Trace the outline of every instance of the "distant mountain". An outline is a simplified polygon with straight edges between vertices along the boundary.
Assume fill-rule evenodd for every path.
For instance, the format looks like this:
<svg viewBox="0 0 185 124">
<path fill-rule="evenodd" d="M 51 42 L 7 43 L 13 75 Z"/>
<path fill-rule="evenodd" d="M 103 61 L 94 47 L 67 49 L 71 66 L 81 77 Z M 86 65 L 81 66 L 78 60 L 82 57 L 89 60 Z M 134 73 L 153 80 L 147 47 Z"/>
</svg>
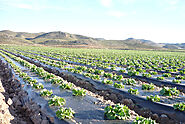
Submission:
<svg viewBox="0 0 185 124">
<path fill-rule="evenodd" d="M 51 46 L 52 45 L 56 46 L 71 47 L 82 47 L 99 48 L 103 48 L 122 49 L 162 49 L 167 48 L 180 49 L 185 49 L 185 43 L 183 44 L 158 44 L 152 41 L 143 39 L 139 39 L 129 38 L 125 40 L 107 40 L 103 38 L 94 38 L 76 34 L 72 34 L 65 32 L 58 31 L 50 32 L 31 33 L 25 32 L 15 32 L 8 30 L 2 30 L 4 31 L 0 31 L 0 44 L 21 44 L 40 45 L 47 45 Z"/>
<path fill-rule="evenodd" d="M 95 40 L 99 40 L 102 41 L 107 39 L 101 38 L 95 38 Z"/>
<path fill-rule="evenodd" d="M 160 44 L 164 47 L 162 48 L 175 49 L 185 49 L 185 43 L 162 43 Z"/>
<path fill-rule="evenodd" d="M 0 31 L 0 44 L 22 44 L 23 43 L 32 44 L 32 42 L 30 41 L 25 40 L 25 39 L 18 37 L 17 38 L 17 34 L 18 33 L 7 30 L 3 30 L 5 31 Z"/>
<path fill-rule="evenodd" d="M 128 40 L 126 41 L 133 42 L 138 42 L 148 45 L 160 47 L 160 45 L 150 40 L 140 39 L 129 38 L 125 40 Z"/>
<path fill-rule="evenodd" d="M 9 44 L 13 44 L 11 43 L 16 44 L 23 44 L 21 43 L 33 44 L 32 41 L 26 40 L 32 38 L 33 38 L 39 35 L 44 34 L 42 33 L 35 33 L 19 32 L 15 32 L 8 30 L 3 30 L 1 31 L 0 32 L 0 43 Z"/>
<path fill-rule="evenodd" d="M 34 33 L 20 32 L 15 32 L 8 30 L 2 30 L 1 32 L 0 30 L 0 34 L 5 34 L 10 35 L 14 37 L 23 38 L 33 38 L 39 35 L 43 34 L 43 32 L 39 33 Z"/>
<path fill-rule="evenodd" d="M 96 43 L 97 40 L 94 38 L 89 37 L 81 35 L 73 34 L 68 33 L 59 31 L 55 31 L 53 32 L 43 33 L 39 35 L 38 35 L 35 37 L 28 39 L 26 40 L 29 40 L 33 42 L 34 43 L 48 45 L 82 45 L 87 44 L 85 45 L 90 45 L 94 43 Z"/>
<path fill-rule="evenodd" d="M 129 38 L 125 40 L 109 40 L 99 41 L 100 44 L 102 44 L 102 46 L 114 48 L 121 49 L 162 49 L 162 47 L 159 47 L 161 46 L 151 41 L 140 39 Z"/>
<path fill-rule="evenodd" d="M 52 32 L 46 33 L 39 35 L 33 39 L 43 38 L 50 39 L 64 39 L 68 40 L 79 39 L 94 39 L 92 38 L 80 35 L 70 34 L 65 32 L 57 31 L 56 32 Z"/>
</svg>

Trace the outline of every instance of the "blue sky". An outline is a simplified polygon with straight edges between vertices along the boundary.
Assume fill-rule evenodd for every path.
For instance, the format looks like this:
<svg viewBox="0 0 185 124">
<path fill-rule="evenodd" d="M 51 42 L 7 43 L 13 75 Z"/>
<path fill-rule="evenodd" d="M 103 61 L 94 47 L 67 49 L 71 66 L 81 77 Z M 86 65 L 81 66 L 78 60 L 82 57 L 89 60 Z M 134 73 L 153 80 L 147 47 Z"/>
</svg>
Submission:
<svg viewBox="0 0 185 124">
<path fill-rule="evenodd" d="M 185 43 L 185 0 L 0 0 L 0 30 L 4 30 L 6 29 L 14 31 L 38 32 L 61 31 L 95 37 L 102 37 L 108 39 L 115 39 L 122 40 L 130 37 L 146 39 L 158 42 Z"/>
</svg>

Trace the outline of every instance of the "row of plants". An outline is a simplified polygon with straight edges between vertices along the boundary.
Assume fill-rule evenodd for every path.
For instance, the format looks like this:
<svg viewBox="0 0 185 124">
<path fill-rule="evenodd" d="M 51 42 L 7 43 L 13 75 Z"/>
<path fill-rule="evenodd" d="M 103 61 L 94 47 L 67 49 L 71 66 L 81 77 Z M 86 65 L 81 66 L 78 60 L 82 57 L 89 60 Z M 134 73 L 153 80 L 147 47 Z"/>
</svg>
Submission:
<svg viewBox="0 0 185 124">
<path fill-rule="evenodd" d="M 48 91 L 50 90 L 44 89 L 42 88 L 44 88 L 42 84 L 37 82 L 36 80 L 31 79 L 31 77 L 29 77 L 26 73 L 22 72 L 22 71 L 19 66 L 15 65 L 11 60 L 1 53 L 0 52 L 0 56 L 1 56 L 10 64 L 12 68 L 24 81 L 32 86 L 37 89 L 42 89 L 44 90 L 41 90 L 40 95 L 46 97 L 46 96 L 48 97 L 52 95 L 53 94 L 52 90 Z M 70 119 L 74 117 L 74 113 L 76 113 L 70 108 L 63 107 L 59 108 L 56 112 L 56 116 L 60 119 Z M 66 102 L 64 98 L 56 96 L 55 94 L 53 97 L 49 99 L 48 104 L 51 106 L 61 106 L 65 105 Z"/>
<path fill-rule="evenodd" d="M 12 61 L 1 53 L 0 54 L 7 62 L 11 64 L 15 71 L 15 68 L 20 70 L 15 72 L 19 74 L 19 75 L 24 81 L 32 86 L 37 89 L 43 89 L 40 91 L 40 95 L 43 97 L 48 97 L 50 98 L 48 102 L 49 105 L 52 106 L 61 106 L 65 105 L 66 102 L 64 98 L 54 95 L 53 94 L 52 90 L 50 90 L 44 89 L 44 86 L 40 83 L 37 82 L 37 80 L 34 80 L 29 77 L 26 73 L 22 72 L 20 68 L 14 64 L 13 63 Z M 44 79 L 48 81 L 50 79 L 51 84 L 54 79 L 51 79 L 55 77 L 56 76 L 52 74 L 52 76 L 47 75 L 46 77 L 44 76 L 43 75 L 43 71 L 40 70 L 43 70 L 39 68 L 34 65 L 29 63 L 26 61 L 7 53 L 5 53 L 9 56 L 13 57 L 15 61 L 16 60 L 19 60 L 20 64 L 24 65 L 25 67 L 29 67 L 31 71 L 36 70 L 36 73 Z M 61 107 L 56 112 L 56 116 L 60 119 L 70 119 L 74 117 L 74 113 L 75 113 L 71 108 Z M 72 91 L 74 96 L 85 96 L 86 94 L 86 92 L 82 89 L 73 89 Z M 62 83 L 62 86 L 61 84 L 60 88 L 64 88 L 71 89 L 71 82 L 69 85 L 66 83 Z"/>
<path fill-rule="evenodd" d="M 77 62 L 81 63 L 88 62 L 86 63 L 90 65 L 90 64 L 97 63 L 98 65 L 106 62 L 110 64 L 106 66 L 112 67 L 121 65 L 125 66 L 133 66 L 141 68 L 143 68 L 143 67 L 147 69 L 148 67 L 148 69 L 152 68 L 159 71 L 164 70 L 167 72 L 176 72 L 178 68 L 179 69 L 178 65 L 180 65 L 180 67 L 183 67 L 184 64 L 183 61 L 179 62 L 179 61 L 175 63 L 176 59 L 172 60 L 170 57 L 171 60 L 169 61 L 165 59 L 167 58 L 160 60 L 162 61 L 157 60 L 159 59 L 159 56 L 155 56 L 158 58 L 152 58 L 148 59 L 148 55 L 147 58 L 146 58 L 142 56 L 144 59 L 143 61 L 139 59 L 133 60 L 133 58 L 138 58 L 136 57 L 130 58 L 130 56 L 125 57 L 122 60 L 121 56 L 119 60 L 119 58 L 113 59 L 115 60 L 110 60 L 102 59 L 104 61 L 101 61 L 102 55 L 101 57 L 99 57 L 93 58 L 92 56 L 90 57 L 85 56 L 78 59 L 79 57 L 71 56 L 73 57 L 67 56 L 66 58 L 66 55 L 61 57 L 62 54 L 56 53 L 59 51 L 52 53 L 52 51 L 50 51 L 46 52 L 38 51 L 34 53 L 42 52 L 41 53 L 41 55 L 45 55 L 47 56 L 60 58 L 64 60 L 66 59 L 68 60 Z M 174 67 L 170 67 L 170 69 L 167 68 L 169 63 L 170 66 L 174 65 Z M 159 68 L 157 69 L 158 65 L 164 65 Z M 111 57 L 111 59 L 114 58 L 116 57 Z M 149 61 L 147 63 L 146 59 Z M 104 55 L 103 57 L 105 57 Z M 174 57 L 176 57 L 175 55 Z M 128 59 L 126 58 L 128 57 Z M 180 59 L 182 59 L 181 57 Z M 178 58 L 177 60 L 179 60 Z M 79 56 L 79 53 L 78 54 Z M 93 61 L 94 60 L 96 61 Z M 115 64 L 117 65 L 114 65 Z"/>
<path fill-rule="evenodd" d="M 105 113 L 104 113 L 107 119 L 113 120 L 117 119 L 122 120 L 126 120 L 130 118 L 131 116 L 130 110 L 127 106 L 117 103 L 119 104 L 117 104 L 113 106 L 110 105 L 110 106 L 105 107 Z M 146 118 L 139 116 L 137 116 L 133 123 L 134 124 L 157 124 L 155 120 L 153 120 L 150 118 Z"/>
<path fill-rule="evenodd" d="M 141 72 L 144 74 L 141 76 L 149 78 L 152 76 L 150 75 L 155 75 L 158 73 L 155 71 L 149 71 L 149 73 L 143 73 L 147 71 L 146 70 L 139 68 L 135 70 L 133 67 L 129 67 L 128 69 L 127 67 L 128 75 L 130 76 L 137 75 Z M 171 81 L 174 83 L 180 83 L 182 82 L 180 81 L 185 79 L 185 76 L 182 76 L 178 75 Z M 155 79 L 160 80 L 164 80 L 166 76 L 167 77 L 171 77 L 171 74 L 169 73 L 164 73 L 160 78 L 160 76 Z M 126 71 L 121 69 L 120 72 L 124 72 Z M 55 61 L 52 62 L 54 63 L 50 65 L 53 65 L 55 64 Z M 65 62 L 64 62 L 65 64 L 67 63 Z"/>
<path fill-rule="evenodd" d="M 100 78 L 100 76 L 99 75 L 95 75 L 95 74 L 99 74 L 105 77 L 111 78 L 117 81 L 121 81 L 123 79 L 122 75 L 116 76 L 118 75 L 114 75 L 111 73 L 104 73 L 104 71 L 103 70 L 99 70 L 90 68 L 90 69 L 86 67 L 77 66 L 74 68 L 67 71 L 69 71 L 77 73 L 81 73 L 83 71 L 94 73 L 94 74 L 87 73 L 83 74 L 88 77 L 92 77 L 90 78 L 99 80 Z M 123 84 L 131 85 L 137 84 L 135 83 L 137 82 L 133 79 L 126 79 L 122 82 L 124 83 L 122 84 L 117 83 L 113 85 L 117 88 L 120 88 L 118 87 L 123 88 L 124 88 Z M 175 89 L 177 88 L 170 88 L 172 89 L 165 87 L 160 91 L 161 95 L 170 96 L 174 95 L 178 95 L 180 93 L 176 94 L 170 93 L 165 93 L 168 91 L 166 90 L 167 88 L 169 92 L 172 91 L 170 92 L 175 91 L 176 91 L 180 92 L 179 91 Z M 143 84 L 142 87 L 143 90 L 154 90 L 154 87 L 156 87 L 152 84 Z M 106 79 L 102 81 L 102 83 L 107 84 L 113 84 L 113 81 L 112 80 L 108 80 Z M 138 94 L 137 90 L 133 90 L 136 91 L 132 94 Z M 132 93 L 133 89 L 131 89 L 128 91 Z M 76 71 L 75 69 L 79 70 L 81 71 Z M 55 65 L 57 65 L 56 63 Z"/>
<path fill-rule="evenodd" d="M 143 54 L 143 52 L 134 51 L 137 53 L 138 52 L 139 54 L 129 55 L 129 52 L 132 53 L 129 51 L 123 51 L 128 53 L 126 53 L 127 56 L 122 57 L 120 56 L 124 54 L 113 54 L 108 51 L 104 51 L 102 53 L 96 54 L 88 53 L 87 51 L 89 50 L 82 50 L 84 52 L 80 56 L 81 50 L 75 50 L 77 51 L 71 53 L 72 50 L 68 50 L 69 53 L 66 53 L 66 48 L 65 50 L 61 49 L 59 50 L 43 49 L 45 50 L 40 49 L 40 50 L 35 51 L 35 53 L 39 53 L 42 55 L 49 55 L 55 57 L 63 57 L 63 59 L 66 59 L 71 60 L 69 59 L 77 60 L 79 59 L 85 62 L 85 60 L 92 60 L 89 62 L 95 63 L 96 61 L 102 63 L 103 62 L 109 63 L 112 64 L 134 66 L 135 64 L 136 68 L 138 66 L 143 66 L 147 68 L 149 67 L 147 66 L 152 66 L 154 69 L 153 65 L 155 65 L 156 68 L 158 64 L 159 65 L 163 65 L 160 67 L 168 67 L 168 65 L 173 66 L 171 65 L 175 66 L 171 69 L 178 69 L 178 65 L 181 67 L 183 67 L 183 61 L 182 57 L 178 55 L 178 56 L 171 54 L 173 55 L 167 56 L 160 56 L 162 55 L 151 56 L 155 53 L 152 53 L 152 55 L 148 54 L 147 55 L 145 51 L 144 55 L 146 56 L 140 55 L 141 54 Z M 93 51 L 93 53 L 98 53 L 95 51 Z M 113 53 L 114 53 L 118 51 L 114 51 Z M 106 52 L 107 52 L 110 54 L 106 54 Z M 170 59 L 173 57 L 175 59 Z M 89 54 L 89 55 L 85 55 L 85 54 Z M 120 51 L 118 52 L 123 52 L 121 51 Z M 167 59 L 168 57 L 169 59 L 169 60 Z M 149 51 L 148 53 L 150 53 Z M 165 54 L 167 54 L 166 52 Z M 93 61 L 94 59 L 95 61 Z M 61 52 L 62 51 L 64 52 Z M 62 55 L 64 56 L 61 56 Z"/>
<path fill-rule="evenodd" d="M 40 95 L 46 97 L 48 97 L 53 96 L 49 99 L 48 104 L 51 106 L 64 106 L 66 102 L 64 98 L 59 97 L 55 95 L 51 95 L 53 94 L 52 90 L 42 89 L 44 88 L 42 84 L 42 88 L 39 88 L 44 90 L 41 90 Z M 56 116 L 60 119 L 71 119 L 74 115 L 75 113 L 71 108 L 61 107 L 56 111 Z M 107 113 L 107 108 L 111 106 L 107 106 L 105 109 L 105 115 L 107 115 L 108 119 L 119 119 L 123 120 L 128 119 L 127 117 L 130 116 L 130 113 L 127 112 L 131 111 L 127 108 L 129 107 L 124 106 L 123 109 L 118 108 L 116 109 L 121 109 L 117 111 L 113 110 L 115 111 L 115 115 L 122 113 L 122 114 L 127 113 L 129 114 L 117 116 L 115 118 L 111 118 L 109 117 L 113 115 L 107 114 L 108 112 Z M 76 95 L 84 96 L 85 94 L 84 90 L 83 92 L 77 92 L 80 90 L 72 89 L 74 90 L 73 94 Z M 19 76 L 25 80 L 23 81 L 27 80 L 31 80 L 27 77 L 29 77 L 26 73 L 22 72 L 24 73 L 19 73 L 21 74 Z M 26 61 L 24 60 L 20 62 L 24 65 L 28 65 L 26 67 L 30 64 L 27 63 L 25 64 Z M 7 59 L 5 60 L 9 60 L 9 62 L 13 63 L 12 61 L 5 56 L 4 57 Z M 138 123 L 138 116 L 135 121 L 134 122 L 134 123 Z M 38 70 L 36 69 L 35 69 L 35 65 L 33 69 L 31 68 L 33 70 Z M 29 84 L 34 84 L 31 86 L 34 86 L 35 83 L 31 83 Z M 147 120 L 149 119 L 143 118 L 141 119 Z M 0 53 L 0 55 L 4 56 L 3 55 L 3 54 Z M 36 82 L 36 80 L 35 80 L 31 82 Z M 39 70 L 40 73 L 43 71 Z M 70 85 L 68 88 L 71 89 Z M 43 78 L 46 79 L 48 80 L 48 78 Z M 66 84 L 64 87 L 66 88 Z M 21 58 L 16 57 L 19 59 Z M 28 66 L 31 67 L 31 66 L 32 65 Z M 19 68 L 18 65 L 17 68 Z M 21 72 L 21 69 L 19 71 Z M 10 53 L 9 55 L 11 56 Z M 118 106 L 120 105 L 115 105 Z M 126 117 L 122 117 L 123 116 L 124 116 Z M 41 73 L 40 75 L 42 75 Z M 13 55 L 12 56 L 13 58 Z"/>
<path fill-rule="evenodd" d="M 99 80 L 100 78 L 99 74 L 100 75 L 104 76 L 102 77 L 110 78 L 114 80 L 119 81 L 123 80 L 123 76 L 121 75 L 115 75 L 114 73 L 114 75 L 111 73 L 106 73 L 102 70 L 95 69 L 89 68 L 82 66 L 77 66 L 74 68 L 62 68 L 72 72 L 77 73 L 82 73 L 83 71 L 87 72 L 91 72 L 89 73 L 84 73 L 84 76 L 91 77 L 89 78 Z M 122 88 L 124 87 L 123 84 L 132 85 L 136 84 L 136 81 L 133 79 L 126 79 L 122 82 L 125 82 L 122 84 L 116 83 L 114 86 L 117 88 L 121 87 Z M 142 87 L 143 90 L 154 90 L 154 85 L 152 84 L 143 84 Z M 102 81 L 102 83 L 109 84 L 113 84 L 113 81 L 112 80 L 108 80 L 106 79 Z M 59 67 L 58 66 L 59 61 L 53 60 L 49 60 L 52 61 L 54 63 L 55 67 Z M 45 64 L 51 64 L 50 65 L 52 64 L 48 62 L 48 63 L 45 60 Z M 43 57 L 39 57 L 42 58 L 39 60 L 39 59 L 37 60 L 42 61 L 40 60 L 43 59 Z M 167 95 L 170 96 L 172 95 Z M 94 74 L 91 74 L 92 73 Z M 97 74 L 99 75 L 96 75 Z"/>
<path fill-rule="evenodd" d="M 41 55 L 45 55 L 46 56 L 51 54 L 47 52 L 49 52 L 50 51 L 46 52 L 47 54 L 42 53 Z M 182 81 L 178 81 L 174 80 L 173 82 L 175 83 L 178 82 L 178 83 Z M 98 67 L 98 65 L 104 65 L 101 63 L 97 65 L 96 64 L 94 65 Z M 159 78 L 161 77 L 158 78 L 156 78 L 161 80 L 165 78 Z M 55 58 L 59 58 L 61 57 L 53 56 Z M 115 68 L 115 65 L 112 65 L 110 66 Z M 43 52 L 41 51 L 37 51 L 36 53 Z M 134 72 L 134 73 L 138 74 L 136 72 L 138 71 Z M 94 64 L 94 63 L 95 62 L 91 63 Z M 176 68 L 178 67 L 173 67 Z M 137 68 L 140 69 L 142 68 Z M 53 51 L 52 49 L 51 51 Z M 57 55 L 59 55 L 58 53 Z M 52 57 L 51 55 L 50 57 Z M 44 52 L 45 52 L 45 51 L 44 50 Z M 91 58 L 92 58 L 92 57 L 91 56 Z M 65 59 L 64 58 L 64 60 L 65 60 Z M 157 63 L 157 65 L 158 65 L 158 64 Z M 183 67 L 183 66 L 182 65 L 182 67 Z M 121 69 L 121 71 L 122 71 L 122 70 Z"/>
<path fill-rule="evenodd" d="M 82 72 L 87 70 L 87 68 L 89 72 L 93 72 L 93 76 L 89 73 L 85 73 L 85 76 L 90 77 L 93 79 L 95 78 L 93 77 L 98 77 L 99 80 L 100 78 L 100 76 L 98 75 L 94 75 L 96 74 L 105 75 L 107 77 L 113 77 L 113 75 L 111 74 L 107 74 L 106 72 L 106 75 L 103 71 L 99 70 L 93 70 L 92 68 L 88 69 L 87 67 L 76 66 L 78 67 L 74 67 L 76 68 L 71 70 L 73 71 L 72 72 L 78 73 L 82 73 Z M 160 95 L 167 96 L 177 96 L 179 95 L 179 91 L 174 88 L 175 89 L 171 88 L 171 89 L 167 87 L 165 87 L 160 91 Z M 114 83 L 114 85 L 113 86 L 117 88 L 124 88 L 124 86 L 123 84 L 128 84 L 127 83 L 131 85 L 135 84 L 135 83 L 134 79 L 128 79 L 124 80 L 125 83 L 121 84 L 123 83 Z M 160 97 L 157 95 L 153 96 L 146 96 L 146 99 L 154 102 L 158 102 L 160 101 Z M 152 84 L 143 84 L 142 87 L 143 90 L 154 90 L 154 87 L 156 87 Z M 137 89 L 133 89 L 131 87 L 128 91 L 129 93 L 137 95 L 139 93 Z M 112 80 L 108 80 L 106 79 L 102 81 L 102 83 L 109 84 L 113 84 L 113 81 Z M 115 77 L 112 79 L 124 79 L 122 78 L 115 78 Z M 56 63 L 58 62 L 59 61 L 51 60 Z M 75 69 L 79 70 L 82 70 L 80 71 L 76 71 Z M 169 89 L 170 90 L 165 90 L 165 89 Z M 174 93 L 172 92 L 177 91 Z M 129 83 L 132 82 L 134 83 Z M 56 65 L 58 64 L 54 64 Z"/>
</svg>

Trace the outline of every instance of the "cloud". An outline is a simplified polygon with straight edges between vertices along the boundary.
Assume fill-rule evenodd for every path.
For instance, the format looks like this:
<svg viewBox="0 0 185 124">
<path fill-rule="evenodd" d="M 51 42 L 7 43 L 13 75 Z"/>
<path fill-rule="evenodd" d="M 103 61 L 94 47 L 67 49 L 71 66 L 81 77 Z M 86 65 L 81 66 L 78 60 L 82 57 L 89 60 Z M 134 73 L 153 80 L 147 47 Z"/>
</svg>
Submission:
<svg viewBox="0 0 185 124">
<path fill-rule="evenodd" d="M 0 7 L 0 10 L 4 10 L 4 8 L 2 7 Z"/>
<path fill-rule="evenodd" d="M 112 4 L 112 0 L 100 0 L 101 4 L 105 7 L 110 7 Z"/>
<path fill-rule="evenodd" d="M 120 17 L 124 16 L 128 15 L 127 14 L 120 11 L 110 11 L 109 10 L 108 15 L 120 18 Z"/>
<path fill-rule="evenodd" d="M 183 2 L 179 0 L 165 0 L 165 6 L 164 10 L 167 11 L 174 11 L 180 8 L 180 2 Z"/>
<path fill-rule="evenodd" d="M 171 5 L 175 5 L 179 3 L 179 0 L 167 0 L 167 3 Z"/>
<path fill-rule="evenodd" d="M 176 6 L 169 6 L 171 7 L 167 7 L 163 9 L 168 12 L 169 11 L 174 11 L 178 9 L 178 7 Z"/>
<path fill-rule="evenodd" d="M 28 9 L 34 10 L 37 9 L 33 6 L 28 4 L 23 4 L 25 3 L 21 4 L 16 4 L 12 6 L 19 8 Z"/>
<path fill-rule="evenodd" d="M 117 0 L 120 2 L 124 4 L 130 4 L 136 2 L 136 0 Z"/>
<path fill-rule="evenodd" d="M 42 0 L 39 0 L 41 1 L 35 0 L 0 0 L 1 3 L 0 8 L 2 5 L 4 9 L 12 7 L 11 8 L 29 9 L 30 10 L 39 10 L 47 8 L 47 6 L 45 6 L 44 2 L 46 1 Z"/>
</svg>

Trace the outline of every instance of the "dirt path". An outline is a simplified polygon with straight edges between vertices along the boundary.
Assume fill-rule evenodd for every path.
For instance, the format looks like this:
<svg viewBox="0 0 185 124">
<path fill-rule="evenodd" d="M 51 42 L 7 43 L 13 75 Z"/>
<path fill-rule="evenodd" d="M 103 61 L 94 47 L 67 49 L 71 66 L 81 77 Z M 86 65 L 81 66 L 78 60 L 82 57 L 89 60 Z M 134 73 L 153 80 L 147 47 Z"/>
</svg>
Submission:
<svg viewBox="0 0 185 124">
<path fill-rule="evenodd" d="M 42 110 L 40 109 L 42 108 L 30 99 L 29 98 L 26 91 L 23 90 L 21 85 L 19 81 L 15 76 L 15 75 L 8 64 L 2 60 L 0 58 L 0 124 L 10 124 L 8 123 L 15 124 L 48 124 L 53 123 L 49 120 L 53 119 L 53 118 L 49 116 Z"/>
<path fill-rule="evenodd" d="M 1 79 L 0 81 L 0 124 L 10 124 L 10 121 L 14 119 L 14 118 L 10 113 L 9 108 L 9 104 L 10 106 L 12 104 L 12 100 L 10 99 L 9 98 L 6 104 L 5 99 L 5 98 L 3 94 L 5 91 L 3 85 L 2 87 Z"/>
</svg>

